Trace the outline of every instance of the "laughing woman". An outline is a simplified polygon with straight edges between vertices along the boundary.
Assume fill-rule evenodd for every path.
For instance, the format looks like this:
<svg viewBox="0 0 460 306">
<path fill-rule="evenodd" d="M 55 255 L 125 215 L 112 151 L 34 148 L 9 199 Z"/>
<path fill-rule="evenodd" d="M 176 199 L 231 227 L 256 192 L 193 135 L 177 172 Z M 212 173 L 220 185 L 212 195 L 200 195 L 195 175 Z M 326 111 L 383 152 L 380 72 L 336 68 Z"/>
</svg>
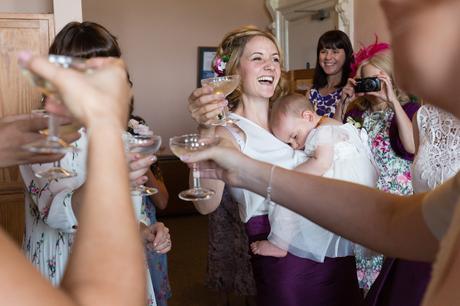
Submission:
<svg viewBox="0 0 460 306">
<path fill-rule="evenodd" d="M 228 98 L 230 116 L 237 124 L 216 128 L 215 133 L 227 143 L 250 157 L 286 168 L 293 168 L 300 160 L 302 152 L 294 150 L 288 145 L 280 141 L 270 133 L 269 120 L 270 103 L 282 93 L 281 76 L 282 59 L 276 40 L 271 34 L 252 27 L 242 27 L 227 34 L 218 48 L 216 56 L 217 62 L 225 62 L 225 69 L 217 71 L 224 75 L 240 74 L 241 82 L 239 86 Z M 257 289 L 257 303 L 261 306 L 283 305 L 290 306 L 305 305 L 306 301 L 311 305 L 360 305 L 361 301 L 357 282 L 354 258 L 350 256 L 338 258 L 327 258 L 324 263 L 298 257 L 288 253 L 287 257 L 279 258 L 252 254 L 251 260 Z M 245 225 L 249 243 L 267 238 L 271 230 L 267 214 L 270 202 L 249 190 L 231 187 L 231 195 L 238 204 L 240 216 Z M 191 113 L 195 120 L 204 125 L 212 121 L 226 103 L 222 94 L 212 94 L 211 88 L 205 87 L 194 90 L 189 99 Z M 222 181 L 207 180 L 202 182 L 216 191 L 216 195 L 211 200 L 195 202 L 196 207 L 202 214 L 207 214 L 215 210 L 220 202 L 224 185 Z"/>
</svg>

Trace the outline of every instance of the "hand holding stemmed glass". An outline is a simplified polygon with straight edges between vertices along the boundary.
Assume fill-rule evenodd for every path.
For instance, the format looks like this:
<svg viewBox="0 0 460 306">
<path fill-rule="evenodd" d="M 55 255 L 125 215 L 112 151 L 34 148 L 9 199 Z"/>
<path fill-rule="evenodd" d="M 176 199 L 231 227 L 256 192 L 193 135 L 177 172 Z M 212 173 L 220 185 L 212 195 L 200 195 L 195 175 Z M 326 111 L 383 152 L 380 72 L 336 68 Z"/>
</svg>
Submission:
<svg viewBox="0 0 460 306">
<path fill-rule="evenodd" d="M 161 143 L 161 136 L 155 135 L 152 131 L 148 130 L 146 134 L 134 134 L 126 133 L 125 143 L 129 152 L 139 154 L 141 158 L 145 158 L 152 155 L 160 149 Z M 132 187 L 131 191 L 133 195 L 148 196 L 155 194 L 159 191 L 153 187 L 148 187 L 142 184 L 137 186 Z"/>
<path fill-rule="evenodd" d="M 230 75 L 226 76 L 221 76 L 209 78 L 201 80 L 201 86 L 210 86 L 213 90 L 212 94 L 223 94 L 225 98 L 231 93 L 238 87 L 240 80 L 240 75 Z M 225 106 L 222 111 L 222 112 L 218 114 L 216 118 L 209 123 L 210 125 L 215 126 L 222 125 L 224 126 L 228 124 L 234 123 L 236 120 L 228 118 L 228 108 L 229 107 Z"/>
<path fill-rule="evenodd" d="M 47 135 L 46 139 L 36 141 L 24 146 L 24 149 L 34 153 L 53 154 L 64 154 L 78 151 L 77 148 L 67 143 L 59 137 L 59 118 L 52 114 L 45 114 L 48 119 L 48 128 L 44 133 Z M 84 71 L 86 70 L 85 61 L 82 59 L 52 54 L 48 56 L 48 61 L 63 68 L 69 68 Z M 26 70 L 24 72 L 28 75 L 34 86 L 46 97 L 50 97 L 58 100 L 59 98 L 56 88 L 49 82 L 43 78 Z M 60 161 L 57 161 L 54 166 L 45 170 L 36 173 L 35 176 L 42 178 L 50 180 L 73 177 L 77 174 L 73 171 L 60 166 Z"/>
<path fill-rule="evenodd" d="M 170 148 L 173 153 L 180 158 L 182 156 L 186 154 L 204 150 L 216 145 L 220 142 L 220 137 L 216 136 L 207 136 L 205 137 L 198 134 L 190 134 L 186 135 L 178 136 L 170 138 Z M 179 198 L 186 201 L 205 200 L 209 199 L 215 194 L 214 190 L 201 187 L 199 167 L 197 163 L 192 163 L 193 187 L 179 193 Z"/>
</svg>

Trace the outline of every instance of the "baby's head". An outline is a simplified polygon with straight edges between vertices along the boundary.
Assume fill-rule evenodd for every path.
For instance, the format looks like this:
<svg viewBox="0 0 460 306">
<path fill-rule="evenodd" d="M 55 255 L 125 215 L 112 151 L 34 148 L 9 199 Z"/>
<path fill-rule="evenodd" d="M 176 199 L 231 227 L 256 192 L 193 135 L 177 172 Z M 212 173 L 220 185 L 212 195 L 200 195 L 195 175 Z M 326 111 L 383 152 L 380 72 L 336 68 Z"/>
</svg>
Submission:
<svg viewBox="0 0 460 306">
<path fill-rule="evenodd" d="M 315 111 L 312 105 L 305 96 L 298 94 L 290 94 L 280 98 L 274 103 L 271 111 L 270 124 L 272 131 L 275 136 L 295 149 L 304 149 L 306 139 L 310 131 L 315 128 L 316 120 L 318 116 Z"/>
</svg>

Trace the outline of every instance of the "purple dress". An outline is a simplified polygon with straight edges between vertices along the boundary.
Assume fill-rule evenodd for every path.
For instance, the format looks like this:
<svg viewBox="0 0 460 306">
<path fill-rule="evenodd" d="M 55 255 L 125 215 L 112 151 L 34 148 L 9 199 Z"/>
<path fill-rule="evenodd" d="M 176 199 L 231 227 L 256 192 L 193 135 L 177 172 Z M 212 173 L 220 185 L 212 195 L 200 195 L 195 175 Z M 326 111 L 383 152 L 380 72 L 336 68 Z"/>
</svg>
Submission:
<svg viewBox="0 0 460 306">
<path fill-rule="evenodd" d="M 323 263 L 317 262 L 304 258 L 298 257 L 288 253 L 286 257 L 278 258 L 269 256 L 251 255 L 251 260 L 258 293 L 257 297 L 257 305 L 262 306 L 302 306 L 306 305 L 319 306 L 358 306 L 363 305 L 362 295 L 359 289 L 356 273 L 355 261 L 353 256 L 333 258 L 326 257 Z M 270 230 L 270 224 L 267 215 L 253 217 L 245 224 L 250 244 L 255 241 L 267 240 Z"/>
<path fill-rule="evenodd" d="M 342 90 L 342 86 L 333 92 L 327 95 L 323 96 L 320 93 L 318 89 L 312 88 L 309 94 L 309 99 L 312 104 L 316 109 L 317 114 L 321 116 L 327 116 L 331 118 L 334 116 L 336 108 L 337 103 L 339 103 L 341 98 Z"/>
</svg>

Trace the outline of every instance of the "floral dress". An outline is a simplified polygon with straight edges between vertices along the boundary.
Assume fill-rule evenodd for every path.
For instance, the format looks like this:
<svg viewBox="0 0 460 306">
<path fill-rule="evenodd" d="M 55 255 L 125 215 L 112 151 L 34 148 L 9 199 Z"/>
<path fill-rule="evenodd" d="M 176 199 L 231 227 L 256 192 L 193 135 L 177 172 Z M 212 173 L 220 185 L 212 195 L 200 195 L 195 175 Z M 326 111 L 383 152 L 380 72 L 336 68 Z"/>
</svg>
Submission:
<svg viewBox="0 0 460 306">
<path fill-rule="evenodd" d="M 77 175 L 74 177 L 49 181 L 43 178 L 36 178 L 35 173 L 53 167 L 52 163 L 40 164 L 29 164 L 20 166 L 20 171 L 25 187 L 25 232 L 23 242 L 23 248 L 25 255 L 34 266 L 55 286 L 60 285 L 71 251 L 75 234 L 78 228 L 78 222 L 72 208 L 72 195 L 75 190 L 82 186 L 86 179 L 87 137 L 85 130 L 81 128 L 80 132 L 81 136 L 73 145 L 78 148 L 79 152 L 66 154 L 60 162 L 60 166 L 66 169 L 74 171 Z M 156 306 L 155 298 L 149 277 L 147 281 L 148 295 L 148 306 Z M 133 201 L 139 200 L 133 197 Z"/>
<path fill-rule="evenodd" d="M 56 286 L 61 282 L 73 242 L 75 232 L 79 226 L 72 208 L 71 198 L 74 190 L 78 188 L 84 183 L 86 175 L 86 150 L 81 150 L 76 153 L 68 153 L 61 161 L 61 166 L 78 174 L 74 177 L 50 181 L 35 177 L 35 173 L 50 168 L 53 164 L 32 164 L 20 166 L 21 175 L 25 185 L 25 233 L 23 243 L 23 248 L 26 256 L 38 270 Z M 74 143 L 77 148 L 87 147 L 87 140 L 84 132 L 81 138 Z"/>
<path fill-rule="evenodd" d="M 383 191 L 401 195 L 409 195 L 413 193 L 412 181 L 410 169 L 411 162 L 398 156 L 391 146 L 390 139 L 390 126 L 394 115 L 394 111 L 390 107 L 385 110 L 375 112 L 365 111 L 362 117 L 362 128 L 366 130 L 368 135 L 368 144 L 379 172 L 377 183 L 377 188 Z M 358 278 L 361 288 L 369 289 L 377 277 L 382 267 L 384 257 L 380 254 L 376 254 L 365 252 L 363 248 L 357 248 L 356 255 Z"/>
<path fill-rule="evenodd" d="M 332 118 L 335 114 L 336 106 L 340 101 L 342 92 L 342 88 L 338 88 L 333 92 L 327 95 L 323 96 L 320 93 L 318 89 L 312 88 L 309 94 L 309 99 L 312 104 L 315 108 L 318 115 L 323 116 L 328 116 Z"/>
<path fill-rule="evenodd" d="M 157 303 L 158 306 L 167 306 L 167 300 L 172 297 L 168 274 L 168 269 L 167 254 L 159 254 L 152 250 L 146 249 L 146 257 Z M 144 197 L 145 204 L 144 206 L 146 215 L 152 224 L 157 222 L 155 203 L 148 197 Z M 152 171 L 157 179 L 162 181 L 163 180 L 157 164 L 152 164 Z"/>
</svg>

